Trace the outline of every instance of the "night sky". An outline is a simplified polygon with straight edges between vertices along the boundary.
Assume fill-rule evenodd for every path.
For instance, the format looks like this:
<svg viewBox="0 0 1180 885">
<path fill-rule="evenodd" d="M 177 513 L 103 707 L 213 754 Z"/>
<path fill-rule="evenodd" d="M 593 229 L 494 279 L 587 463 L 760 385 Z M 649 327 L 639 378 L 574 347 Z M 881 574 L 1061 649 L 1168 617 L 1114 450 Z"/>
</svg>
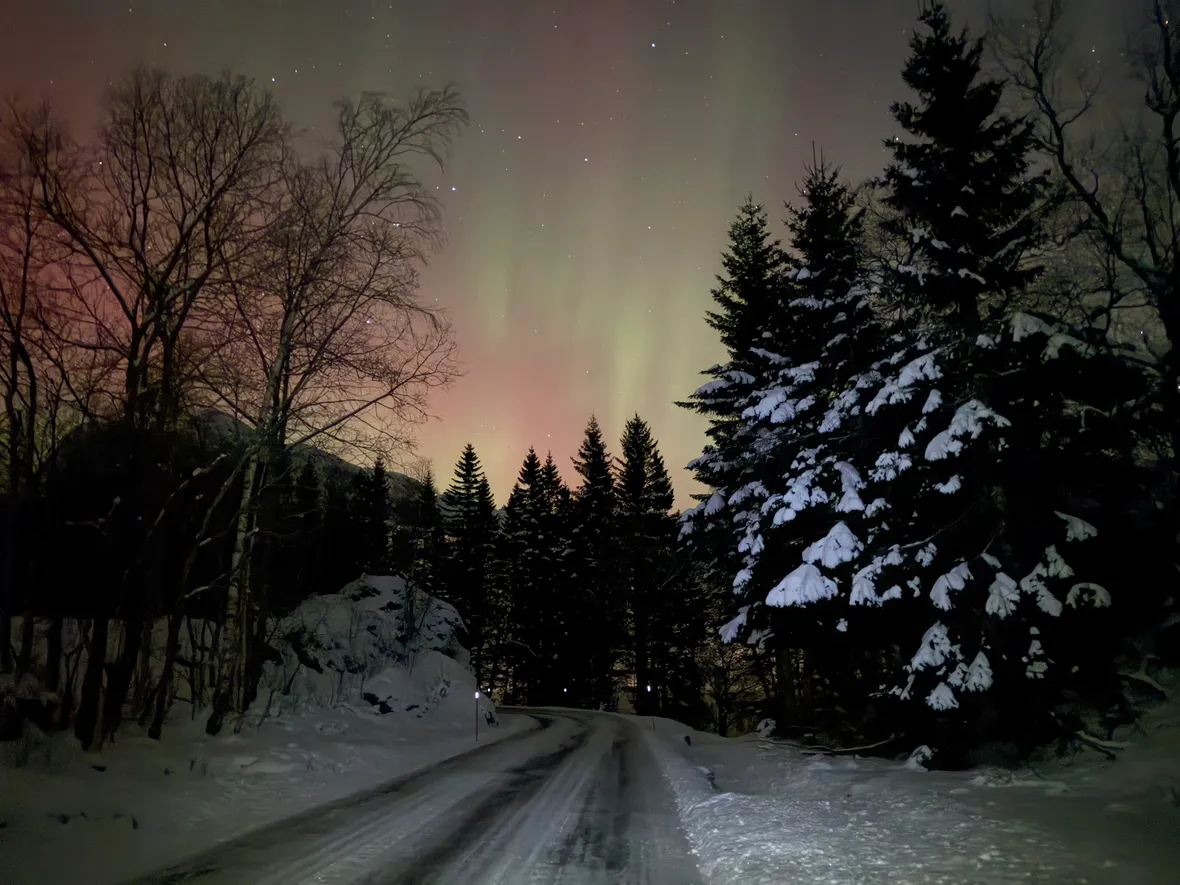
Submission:
<svg viewBox="0 0 1180 885">
<path fill-rule="evenodd" d="M 423 275 L 423 296 L 450 310 L 466 375 L 433 401 L 438 420 L 420 430 L 420 449 L 445 485 L 463 443 L 473 441 L 503 504 L 528 445 L 552 450 L 571 480 L 569 461 L 592 411 L 615 441 L 626 418 L 637 411 L 651 422 L 669 464 L 677 469 L 701 450 L 704 422 L 671 403 L 696 389 L 699 371 L 722 355 L 703 319 L 729 223 L 745 193 L 752 191 L 778 219 L 815 142 L 855 180 L 876 173 L 885 159 L 880 140 L 894 132 L 887 106 L 905 94 L 899 73 L 917 0 L 420 0 L 352 3 L 341 0 L 4 0 L 0 47 L 0 90 L 46 93 L 62 112 L 87 120 L 105 81 L 138 61 L 183 73 L 232 71 L 256 78 L 274 90 L 290 118 L 303 127 L 328 123 L 333 99 L 371 89 L 401 97 L 416 85 L 458 84 L 472 118 L 439 185 L 449 242 Z M 1085 38 L 1120 32 L 1112 26 L 1127 0 L 1083 0 Z M 951 1 L 952 10 L 979 17 L 984 0 Z M 687 473 L 674 472 L 680 506 L 693 489 Z"/>
</svg>

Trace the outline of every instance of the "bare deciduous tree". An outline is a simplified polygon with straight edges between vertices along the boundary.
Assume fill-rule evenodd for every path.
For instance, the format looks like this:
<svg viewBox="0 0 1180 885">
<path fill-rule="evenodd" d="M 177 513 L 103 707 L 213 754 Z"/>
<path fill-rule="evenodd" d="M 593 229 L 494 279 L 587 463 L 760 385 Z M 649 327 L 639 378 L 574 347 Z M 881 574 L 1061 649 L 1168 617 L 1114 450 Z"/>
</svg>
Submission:
<svg viewBox="0 0 1180 885">
<path fill-rule="evenodd" d="M 1157 378 L 1155 405 L 1162 409 L 1169 441 L 1172 487 L 1169 499 L 1175 505 L 1180 453 L 1180 179 L 1180 4 L 1173 0 L 1147 0 L 1142 27 L 1130 38 L 1129 65 L 1123 78 L 1101 82 L 1094 67 L 1074 63 L 1066 33 L 1066 0 L 1033 0 L 1031 17 L 1021 22 L 992 21 L 999 59 L 1035 121 L 1039 147 L 1056 175 L 1066 235 L 1086 251 L 1093 278 L 1088 319 L 1128 338 L 1122 317 L 1133 316 L 1140 360 Z M 1140 103 L 1124 101 L 1138 92 Z"/>
<path fill-rule="evenodd" d="M 21 511 L 33 491 L 43 465 L 57 443 L 63 399 L 63 377 L 48 355 L 49 337 L 45 319 L 53 314 L 56 293 L 48 269 L 55 254 L 53 239 L 45 235 L 49 224 L 37 204 L 34 172 L 19 132 L 44 130 L 49 115 L 45 109 L 32 109 L 11 101 L 0 113 L 0 396 L 4 400 L 0 436 L 4 441 L 4 471 L 0 486 L 4 494 L 6 522 L 2 553 L 3 572 L 0 576 L 0 672 L 11 672 L 13 662 L 10 641 L 14 589 L 18 584 L 28 587 L 27 574 L 18 583 L 16 564 Z M 27 666 L 31 649 L 32 621 L 25 613 L 22 665 Z"/>
<path fill-rule="evenodd" d="M 189 323 L 203 301 L 223 289 L 234 267 L 256 248 L 265 231 L 264 199 L 275 187 L 287 129 L 271 97 L 243 78 L 176 77 L 142 68 L 117 81 L 108 92 L 103 123 L 93 144 L 79 144 L 48 117 L 20 119 L 14 133 L 32 176 L 36 208 L 53 228 L 44 238 L 62 250 L 55 258 L 55 276 L 64 281 L 51 334 L 58 368 L 74 379 L 76 405 L 92 418 L 113 419 L 136 429 L 166 430 L 175 427 L 181 415 L 182 381 L 188 371 Z M 102 745 L 104 707 L 117 711 L 122 700 L 119 685 L 128 680 L 136 645 L 129 641 L 114 671 L 114 693 L 103 703 L 110 626 L 107 614 L 94 617 L 88 645 L 87 664 L 75 728 L 85 747 Z M 128 620 L 123 634 L 139 637 L 143 624 Z M 124 584 L 134 579 L 140 557 L 125 569 Z M 109 616 L 118 616 L 121 604 L 106 600 Z M 86 373 L 65 372 L 88 362 Z"/>
<path fill-rule="evenodd" d="M 282 197 L 270 206 L 266 240 L 230 281 L 232 297 L 218 307 L 224 313 L 208 325 L 227 337 L 212 348 L 205 377 L 214 405 L 229 411 L 250 428 L 228 596 L 220 683 L 207 729 L 217 733 L 227 713 L 244 711 L 249 702 L 248 647 L 251 624 L 264 617 L 252 596 L 250 561 L 260 495 L 281 449 L 308 444 L 355 450 L 369 442 L 405 443 L 407 427 L 425 418 L 427 395 L 455 375 L 453 338 L 446 317 L 417 298 L 417 268 L 438 238 L 438 208 L 411 164 L 424 159 L 441 165 L 452 137 L 467 118 L 454 91 L 448 90 L 416 93 L 403 107 L 376 93 L 339 105 L 336 139 L 314 160 L 293 151 L 282 163 Z"/>
<path fill-rule="evenodd" d="M 101 134 L 93 146 L 77 146 L 60 130 L 29 144 L 36 172 L 41 205 L 70 250 L 68 267 L 80 296 L 73 301 L 74 348 L 100 351 L 122 382 L 109 392 L 109 414 L 140 426 L 170 426 L 176 419 L 183 332 L 201 298 L 231 275 L 229 270 L 256 246 L 263 233 L 262 200 L 275 184 L 276 161 L 288 133 L 273 99 L 244 78 L 173 77 L 162 72 L 139 69 L 119 81 L 110 90 Z"/>
</svg>

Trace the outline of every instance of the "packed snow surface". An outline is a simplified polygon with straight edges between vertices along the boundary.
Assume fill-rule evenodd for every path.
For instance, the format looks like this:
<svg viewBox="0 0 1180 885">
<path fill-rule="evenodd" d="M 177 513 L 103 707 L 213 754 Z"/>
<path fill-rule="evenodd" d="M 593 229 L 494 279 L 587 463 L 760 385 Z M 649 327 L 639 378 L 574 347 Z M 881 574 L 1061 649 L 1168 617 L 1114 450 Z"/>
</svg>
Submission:
<svg viewBox="0 0 1180 885">
<path fill-rule="evenodd" d="M 307 809 L 364 790 L 476 747 L 473 694 L 462 703 L 429 719 L 361 714 L 315 712 L 282 717 L 236 735 L 206 739 L 201 718 L 189 725 L 173 723 L 158 743 L 133 729 L 100 754 L 84 754 L 64 735 L 38 742 L 24 767 L 0 769 L 0 861 L 5 885 L 44 883 L 114 883 L 165 865 L 214 844 Z M 480 744 L 495 742 L 534 724 L 527 717 L 501 716 L 498 728 L 480 724 Z"/>
<path fill-rule="evenodd" d="M 191 882 L 207 885 L 351 885 L 380 882 L 389 885 L 429 882 L 498 885 L 626 882 L 650 885 L 704 885 L 679 824 L 675 804 L 635 720 L 598 712 L 530 709 L 526 715 L 537 727 L 347 798 L 295 814 L 190 855 L 173 857 L 134 882 L 138 885 Z M 101 881 L 89 875 L 56 881 Z"/>
</svg>

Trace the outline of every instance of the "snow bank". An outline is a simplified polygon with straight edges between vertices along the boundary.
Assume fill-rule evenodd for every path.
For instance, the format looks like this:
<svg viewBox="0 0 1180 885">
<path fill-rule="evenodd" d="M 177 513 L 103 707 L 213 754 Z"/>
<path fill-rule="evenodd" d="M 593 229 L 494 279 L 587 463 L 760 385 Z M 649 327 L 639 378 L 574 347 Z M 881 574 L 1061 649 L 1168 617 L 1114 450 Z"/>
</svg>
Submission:
<svg viewBox="0 0 1180 885">
<path fill-rule="evenodd" d="M 477 747 L 494 742 L 537 724 L 526 716 L 499 717 L 467 668 L 467 653 L 454 637 L 461 619 L 451 606 L 420 593 L 408 593 L 401 578 L 366 576 L 335 594 L 310 598 L 271 632 L 279 660 L 267 664 L 257 700 L 240 734 L 204 735 L 204 716 L 182 701 L 175 704 L 161 741 L 153 741 L 131 723 L 100 753 L 83 754 L 70 733 L 47 735 L 29 725 L 20 740 L 0 742 L 0 855 L 5 885 L 47 882 L 115 883 L 177 861 L 219 842 L 319 805 L 361 792 Z"/>
<path fill-rule="evenodd" d="M 1055 883 L 1173 883 L 1180 846 L 1175 826 L 1128 816 L 1117 819 L 1100 807 L 1063 794 L 1055 797 L 1032 791 L 995 791 L 972 783 L 971 774 L 913 771 L 900 762 L 820 755 L 791 744 L 750 736 L 732 741 L 697 732 L 669 720 L 645 719 L 647 737 L 675 796 L 682 822 L 707 879 L 714 884 L 768 885 L 785 882 L 844 883 L 961 883 L 965 885 L 1010 882 Z"/>
<path fill-rule="evenodd" d="M 263 726 L 212 739 L 203 734 L 203 719 L 170 723 L 157 743 L 133 727 L 100 754 L 83 754 L 69 735 L 37 735 L 24 742 L 25 766 L 0 769 L 0 855 L 5 885 L 57 882 L 115 883 L 159 868 L 225 840 L 313 807 L 366 790 L 476 747 L 473 697 L 465 703 L 433 717 L 354 715 L 322 710 L 272 719 Z M 496 728 L 480 723 L 479 745 L 496 742 L 536 724 L 525 716 L 503 716 Z"/>
<path fill-rule="evenodd" d="M 1014 779 L 1015 783 L 1051 783 L 1075 795 L 1101 800 L 1121 809 L 1133 809 L 1144 814 L 1152 814 L 1164 809 L 1180 814 L 1180 670 L 1161 668 L 1150 680 L 1151 689 L 1161 697 L 1148 704 L 1135 722 L 1118 726 L 1110 735 L 1113 758 L 1088 747 L 1073 755 L 1060 757 L 1048 754 Z M 1147 674 L 1127 674 L 1126 678 L 1133 683 Z"/>
</svg>

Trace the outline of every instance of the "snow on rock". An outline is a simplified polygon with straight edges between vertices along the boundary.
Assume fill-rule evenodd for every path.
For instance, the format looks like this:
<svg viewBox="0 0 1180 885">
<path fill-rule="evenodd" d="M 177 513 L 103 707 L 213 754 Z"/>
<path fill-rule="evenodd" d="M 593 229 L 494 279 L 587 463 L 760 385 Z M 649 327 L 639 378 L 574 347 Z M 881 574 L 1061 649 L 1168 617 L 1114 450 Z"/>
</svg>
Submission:
<svg viewBox="0 0 1180 885">
<path fill-rule="evenodd" d="M 926 764 L 934 757 L 934 751 L 927 745 L 920 745 L 911 752 L 905 763 L 905 768 L 909 770 L 918 771 L 927 771 Z"/>
<path fill-rule="evenodd" d="M 279 643 L 280 663 L 266 665 L 260 697 L 268 699 L 272 710 L 284 713 L 304 708 L 368 704 L 390 713 L 394 706 L 414 704 L 417 712 L 435 705 L 457 681 L 475 683 L 467 668 L 468 654 L 455 637 L 463 622 L 453 606 L 417 590 L 409 591 L 400 576 L 364 576 L 334 594 L 310 597 L 276 626 L 275 635 Z M 422 667 L 431 672 L 428 684 L 422 683 L 421 672 L 413 681 L 413 691 L 407 683 L 409 673 Z"/>
</svg>

